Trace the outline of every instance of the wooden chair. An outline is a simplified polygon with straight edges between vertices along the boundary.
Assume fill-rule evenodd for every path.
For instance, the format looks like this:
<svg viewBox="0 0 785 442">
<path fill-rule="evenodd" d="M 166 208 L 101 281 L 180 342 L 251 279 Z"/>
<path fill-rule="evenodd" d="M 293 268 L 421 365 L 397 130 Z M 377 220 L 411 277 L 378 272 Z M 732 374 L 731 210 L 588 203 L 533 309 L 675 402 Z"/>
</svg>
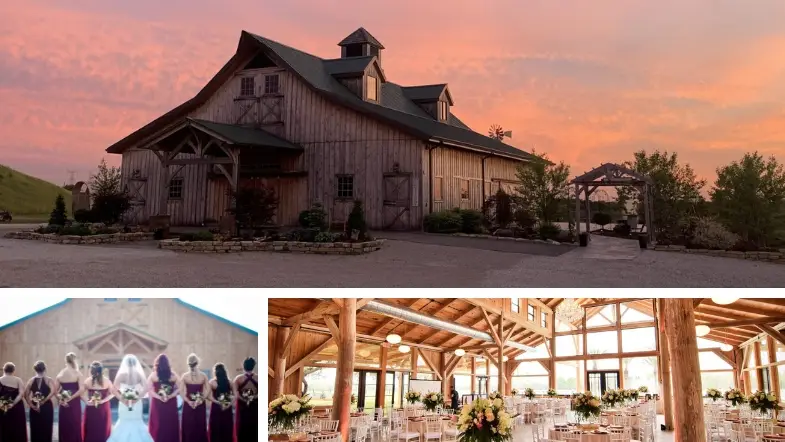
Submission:
<svg viewBox="0 0 785 442">
<path fill-rule="evenodd" d="M 436 440 L 441 441 L 442 437 L 442 421 L 440 416 L 432 416 L 426 418 L 426 430 L 422 438 L 423 441 L 426 442 L 430 440 Z"/>
</svg>

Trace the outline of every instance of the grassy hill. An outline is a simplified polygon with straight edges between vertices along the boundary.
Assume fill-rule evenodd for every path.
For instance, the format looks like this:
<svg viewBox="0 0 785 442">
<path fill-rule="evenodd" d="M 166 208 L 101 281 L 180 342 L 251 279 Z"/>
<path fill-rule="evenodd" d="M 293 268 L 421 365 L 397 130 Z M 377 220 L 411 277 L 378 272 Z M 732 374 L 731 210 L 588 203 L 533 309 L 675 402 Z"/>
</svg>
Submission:
<svg viewBox="0 0 785 442">
<path fill-rule="evenodd" d="M 0 210 L 6 210 L 11 212 L 15 222 L 27 220 L 46 221 L 54 206 L 54 202 L 58 194 L 62 194 L 65 198 L 66 206 L 70 217 L 71 197 L 70 192 L 54 184 L 17 171 L 0 164 Z"/>
</svg>

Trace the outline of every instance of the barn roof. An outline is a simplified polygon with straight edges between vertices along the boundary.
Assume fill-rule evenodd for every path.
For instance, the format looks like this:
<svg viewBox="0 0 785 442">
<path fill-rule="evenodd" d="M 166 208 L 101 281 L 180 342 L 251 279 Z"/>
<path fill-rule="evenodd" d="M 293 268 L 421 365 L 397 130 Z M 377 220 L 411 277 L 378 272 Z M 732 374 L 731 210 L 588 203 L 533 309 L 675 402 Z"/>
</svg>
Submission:
<svg viewBox="0 0 785 442">
<path fill-rule="evenodd" d="M 339 46 L 343 46 L 351 44 L 364 43 L 369 43 L 381 49 L 385 49 L 383 45 L 374 37 L 363 27 L 360 27 L 351 34 L 338 43 Z"/>
<path fill-rule="evenodd" d="M 297 150 L 303 150 L 302 147 L 296 145 L 265 130 L 230 124 L 217 123 L 203 120 L 187 118 L 186 120 L 199 129 L 223 139 L 233 144 L 245 146 L 258 147 L 272 147 L 280 149 Z"/>
<path fill-rule="evenodd" d="M 259 332 L 253 330 L 210 312 L 202 309 L 186 302 L 178 298 L 173 298 L 176 302 L 186 307 L 217 320 L 242 330 L 257 337 Z M 47 312 L 55 310 L 71 301 L 74 298 L 67 298 L 67 299 L 32 313 L 7 324 L 0 326 L 0 331 L 2 331 Z"/>
</svg>

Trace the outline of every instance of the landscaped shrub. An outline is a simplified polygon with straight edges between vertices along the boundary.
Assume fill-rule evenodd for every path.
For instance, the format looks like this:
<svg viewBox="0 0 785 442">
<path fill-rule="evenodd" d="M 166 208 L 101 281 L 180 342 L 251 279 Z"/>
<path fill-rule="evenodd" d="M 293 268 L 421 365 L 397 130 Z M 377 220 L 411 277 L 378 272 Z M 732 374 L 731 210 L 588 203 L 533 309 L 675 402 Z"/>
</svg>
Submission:
<svg viewBox="0 0 785 442">
<path fill-rule="evenodd" d="M 284 238 L 288 241 L 313 242 L 316 240 L 317 235 L 320 233 L 320 229 L 310 228 L 304 229 L 298 229 L 288 232 Z"/>
<path fill-rule="evenodd" d="M 739 243 L 739 237 L 731 232 L 717 221 L 704 217 L 694 217 L 689 220 L 687 242 L 690 247 L 707 249 L 722 250 L 730 250 Z"/>
<path fill-rule="evenodd" d="M 119 192 L 101 195 L 96 195 L 93 200 L 93 205 L 90 211 L 89 220 L 95 222 L 100 222 L 111 225 L 119 222 L 123 215 L 130 207 L 130 197 L 124 192 Z"/>
<path fill-rule="evenodd" d="M 69 235 L 84 236 L 88 236 L 93 234 L 89 227 L 83 224 L 78 224 L 76 223 L 69 226 L 66 226 L 61 229 L 58 234 L 65 236 Z"/>
<path fill-rule="evenodd" d="M 247 187 L 238 189 L 236 192 L 229 191 L 229 195 L 233 200 L 235 204 L 234 208 L 229 209 L 229 213 L 234 215 L 238 226 L 242 229 L 250 229 L 270 224 L 276 212 L 278 205 L 278 200 L 273 189 L 268 187 L 254 188 Z"/>
<path fill-rule="evenodd" d="M 462 209 L 456 208 L 452 210 L 461 216 L 462 221 L 461 232 L 469 234 L 478 234 L 483 232 L 483 215 L 480 211 L 472 209 Z"/>
<path fill-rule="evenodd" d="M 625 223 L 619 223 L 613 227 L 613 232 L 619 235 L 625 236 L 629 236 L 631 232 L 632 227 L 629 224 Z"/>
<path fill-rule="evenodd" d="M 556 240 L 560 237 L 561 228 L 554 224 L 548 223 L 544 223 L 539 226 L 538 232 L 541 239 L 546 240 Z"/>
<path fill-rule="evenodd" d="M 495 195 L 496 201 L 495 212 L 496 210 L 496 223 L 501 227 L 505 227 L 513 221 L 512 199 L 507 193 L 500 189 L 499 189 Z"/>
<path fill-rule="evenodd" d="M 300 212 L 299 219 L 299 224 L 304 228 L 308 228 L 322 230 L 327 230 L 327 214 L 323 207 L 320 203 L 313 203 L 310 209 Z"/>
<path fill-rule="evenodd" d="M 193 233 L 185 233 L 180 235 L 179 241 L 214 241 L 214 236 L 212 232 L 206 231 L 201 231 Z"/>
<path fill-rule="evenodd" d="M 78 209 L 73 213 L 74 221 L 81 223 L 88 223 L 93 221 L 93 215 L 91 210 L 85 209 Z"/>
<path fill-rule="evenodd" d="M 353 238 L 353 231 L 358 231 L 359 235 L 357 240 L 365 241 L 367 229 L 364 216 L 362 201 L 358 200 L 355 200 L 352 210 L 347 218 L 346 227 L 346 236 L 349 238 Z"/>
<path fill-rule="evenodd" d="M 463 220 L 460 214 L 450 210 L 446 210 L 444 211 L 436 212 L 429 214 L 424 217 L 424 228 L 426 232 L 435 233 L 456 233 L 461 231 L 463 224 Z"/>
<path fill-rule="evenodd" d="M 317 233 L 314 239 L 314 242 L 321 243 L 325 243 L 334 242 L 343 236 L 341 233 L 336 233 L 330 232 L 322 231 Z"/>
<path fill-rule="evenodd" d="M 598 213 L 593 214 L 591 222 L 594 224 L 600 225 L 604 230 L 604 226 L 612 222 L 612 218 L 610 214 L 601 212 L 596 212 Z"/>
<path fill-rule="evenodd" d="M 53 210 L 50 215 L 49 224 L 52 225 L 65 226 L 67 223 L 67 214 L 64 199 L 62 195 L 58 194 L 55 201 L 55 206 Z"/>
<path fill-rule="evenodd" d="M 59 234 L 60 230 L 62 230 L 64 226 L 61 225 L 49 224 L 50 225 L 42 226 L 36 229 L 36 233 L 45 234 Z"/>
<path fill-rule="evenodd" d="M 531 232 L 536 224 L 537 222 L 536 218 L 527 210 L 524 208 L 518 208 L 514 213 L 514 220 L 519 227 L 525 232 Z"/>
</svg>

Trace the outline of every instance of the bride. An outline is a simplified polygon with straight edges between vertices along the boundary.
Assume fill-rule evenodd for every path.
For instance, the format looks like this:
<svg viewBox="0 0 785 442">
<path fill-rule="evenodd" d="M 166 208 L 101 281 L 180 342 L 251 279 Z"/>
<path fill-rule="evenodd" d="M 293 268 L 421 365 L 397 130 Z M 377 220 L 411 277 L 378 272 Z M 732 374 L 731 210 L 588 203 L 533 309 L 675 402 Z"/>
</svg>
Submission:
<svg viewBox="0 0 785 442">
<path fill-rule="evenodd" d="M 118 407 L 118 420 L 112 430 L 111 435 L 107 442 L 154 442 L 142 417 L 143 409 L 142 399 L 147 391 L 146 384 L 146 377 L 139 361 L 135 356 L 129 354 L 124 357 L 114 382 L 114 394 L 120 403 Z M 134 400 L 127 400 L 124 393 L 130 390 L 135 391 L 138 399 Z"/>
</svg>

